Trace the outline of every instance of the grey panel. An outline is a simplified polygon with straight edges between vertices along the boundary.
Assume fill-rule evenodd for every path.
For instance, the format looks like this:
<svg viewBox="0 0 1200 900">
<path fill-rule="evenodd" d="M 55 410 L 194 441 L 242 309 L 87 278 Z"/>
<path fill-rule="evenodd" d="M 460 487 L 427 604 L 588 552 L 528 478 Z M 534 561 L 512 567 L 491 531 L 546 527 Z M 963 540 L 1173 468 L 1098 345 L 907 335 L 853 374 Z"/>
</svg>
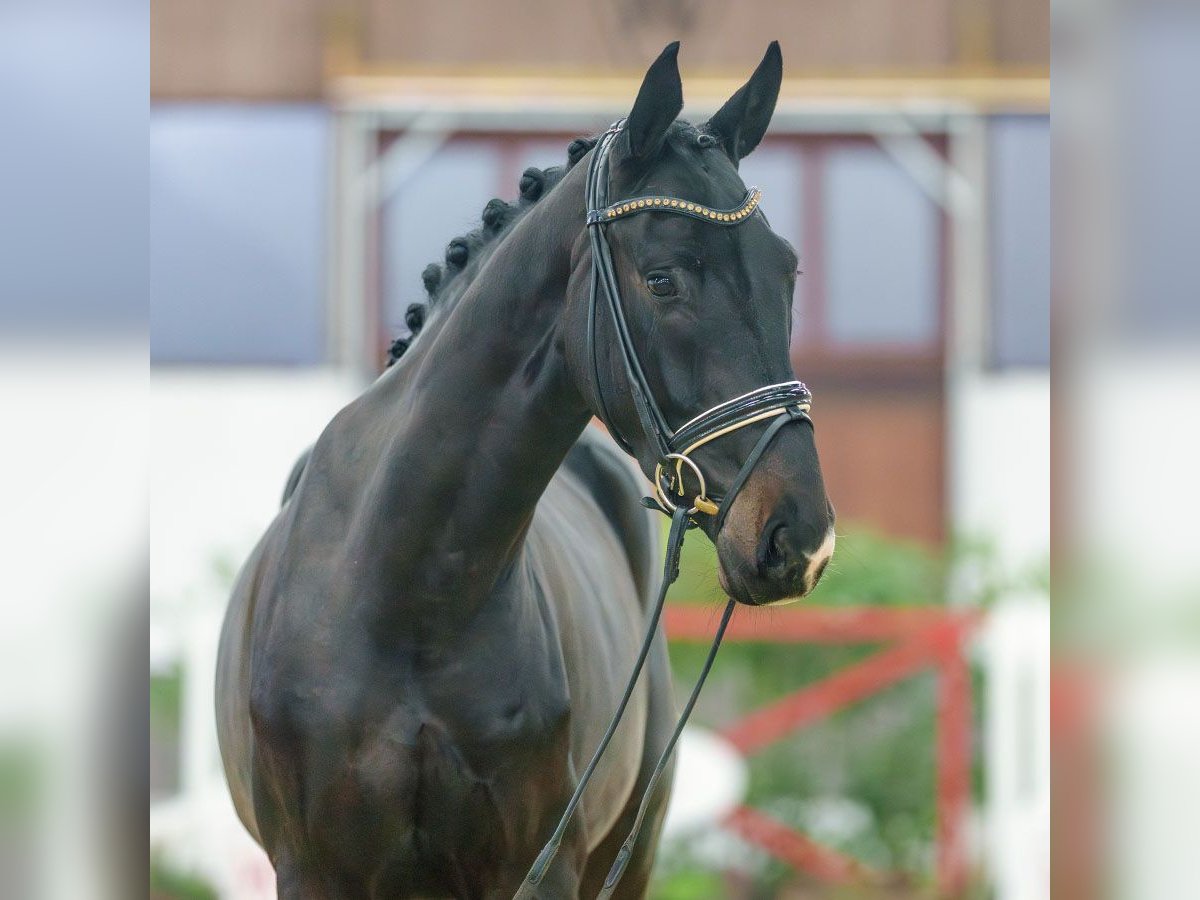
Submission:
<svg viewBox="0 0 1200 900">
<path fill-rule="evenodd" d="M 148 227 L 146 204 L 146 127 L 148 80 L 147 6 L 125 2 L 63 4 L 41 0 L 0 1 L 0 331 L 8 335 L 22 332 L 98 336 L 108 332 L 144 334 L 147 321 L 146 246 Z"/>
<path fill-rule="evenodd" d="M 1200 208 L 1200 175 L 1196 174 L 1200 151 L 1200 106 L 1196 99 L 1196 87 L 1200 82 L 1200 12 L 1193 3 L 1133 5 L 1124 17 L 1118 66 L 1125 77 L 1118 108 L 1123 121 L 1119 184 L 1125 186 L 1121 199 L 1121 248 L 1126 259 L 1118 326 L 1130 337 L 1193 343 L 1200 334 L 1200 267 L 1197 263 L 1197 212 Z"/>
<path fill-rule="evenodd" d="M 408 178 L 383 209 L 382 228 L 384 287 L 384 327 L 390 337 L 404 333 L 404 312 L 411 303 L 426 300 L 420 276 L 421 271 L 431 262 L 443 263 L 446 245 L 452 238 L 478 227 L 482 210 L 488 200 L 496 194 L 499 183 L 500 155 L 497 147 L 472 141 L 450 143 Z M 504 198 L 510 200 L 517 194 L 514 184 Z"/>
<path fill-rule="evenodd" d="M 938 291 L 939 278 L 938 209 L 906 172 L 879 148 L 869 145 L 834 147 L 828 155 L 825 180 L 827 317 L 830 337 L 835 344 L 924 346 L 937 339 L 939 314 Z"/>
<path fill-rule="evenodd" d="M 201 362 L 261 364 L 303 364 L 320 362 L 324 351 L 324 282 L 323 277 L 328 115 L 317 106 L 178 105 L 154 108 L 150 124 L 150 219 L 151 357 L 154 362 Z"/>
<path fill-rule="evenodd" d="M 544 169 L 556 166 L 565 166 L 567 161 L 567 148 L 570 143 L 570 139 L 556 139 L 539 138 L 522 141 L 518 154 L 518 171 L 523 171 L 526 167 L 535 166 Z M 511 193 L 504 198 L 510 200 L 516 196 L 517 186 L 515 182 L 508 189 Z"/>
<path fill-rule="evenodd" d="M 759 187 L 764 193 L 761 209 L 767 217 L 773 230 L 790 242 L 800 260 L 799 267 L 803 273 L 808 269 L 807 254 L 804 244 L 803 225 L 801 150 L 794 145 L 782 145 L 766 143 L 758 148 L 741 162 L 739 169 L 744 183 Z M 803 274 L 798 277 L 793 305 L 793 342 L 802 334 L 806 325 L 805 298 L 807 279 Z"/>
<path fill-rule="evenodd" d="M 992 361 L 999 366 L 1049 364 L 1050 354 L 1051 217 L 1050 148 L 1050 124 L 1047 116 L 1009 116 L 993 118 L 989 124 L 991 196 L 992 286 Z"/>
</svg>

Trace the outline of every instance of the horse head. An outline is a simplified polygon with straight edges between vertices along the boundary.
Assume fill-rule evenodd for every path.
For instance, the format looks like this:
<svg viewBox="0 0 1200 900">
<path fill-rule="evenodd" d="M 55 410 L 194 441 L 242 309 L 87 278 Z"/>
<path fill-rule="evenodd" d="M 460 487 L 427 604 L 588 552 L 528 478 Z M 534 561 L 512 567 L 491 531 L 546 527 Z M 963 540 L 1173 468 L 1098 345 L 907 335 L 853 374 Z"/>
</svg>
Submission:
<svg viewBox="0 0 1200 900">
<path fill-rule="evenodd" d="M 663 445 L 648 432 L 646 403 L 637 396 L 640 380 L 671 431 L 705 412 L 767 386 L 791 383 L 790 339 L 798 256 L 785 239 L 775 233 L 739 174 L 738 163 L 760 143 L 772 116 L 781 84 L 782 63 L 778 43 L 772 43 L 752 77 L 704 124 L 696 126 L 677 119 L 684 105 L 675 44 L 669 45 L 648 70 L 629 116 L 591 153 L 608 153 L 601 176 L 607 203 L 601 228 L 628 342 L 642 371 L 635 376 L 623 354 L 615 317 L 596 311 L 596 246 L 583 234 L 575 246 L 567 310 L 572 322 L 567 356 L 574 380 L 593 411 L 636 457 L 646 475 L 680 494 L 680 503 L 696 497 L 721 513 L 698 511 L 693 518 L 717 546 L 722 587 L 739 602 L 757 606 L 803 596 L 814 588 L 834 550 L 834 513 L 825 491 L 811 422 L 805 413 L 759 445 L 773 417 L 747 423 L 700 444 L 663 472 Z M 620 204 L 632 198 L 634 216 Z"/>
</svg>

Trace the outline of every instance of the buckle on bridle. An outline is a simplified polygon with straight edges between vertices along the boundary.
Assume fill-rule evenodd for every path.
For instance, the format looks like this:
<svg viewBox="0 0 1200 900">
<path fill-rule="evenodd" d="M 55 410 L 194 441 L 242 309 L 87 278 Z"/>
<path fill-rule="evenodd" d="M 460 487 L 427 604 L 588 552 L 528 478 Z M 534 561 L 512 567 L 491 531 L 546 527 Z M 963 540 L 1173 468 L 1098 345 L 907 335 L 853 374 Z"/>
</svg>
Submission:
<svg viewBox="0 0 1200 900">
<path fill-rule="evenodd" d="M 654 482 L 656 498 L 664 510 L 669 514 L 674 512 L 678 505 L 669 497 L 672 492 L 681 497 L 686 496 L 683 481 L 683 465 L 689 467 L 696 477 L 699 484 L 699 491 L 693 499 L 688 510 L 689 515 L 699 512 L 714 516 L 718 514 L 718 504 L 707 496 L 707 486 L 702 472 L 696 463 L 683 453 L 668 453 L 656 466 Z M 674 472 L 664 468 L 671 460 L 675 460 Z"/>
</svg>

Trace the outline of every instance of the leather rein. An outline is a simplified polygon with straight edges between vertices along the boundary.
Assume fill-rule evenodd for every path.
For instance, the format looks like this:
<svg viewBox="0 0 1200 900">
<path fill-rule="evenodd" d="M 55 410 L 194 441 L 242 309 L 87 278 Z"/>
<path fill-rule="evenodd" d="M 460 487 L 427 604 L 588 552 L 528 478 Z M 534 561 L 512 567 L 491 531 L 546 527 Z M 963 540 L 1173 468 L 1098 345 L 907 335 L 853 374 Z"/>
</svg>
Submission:
<svg viewBox="0 0 1200 900">
<path fill-rule="evenodd" d="M 678 578 L 680 558 L 686 531 L 697 526 L 696 515 L 715 517 L 714 542 L 734 499 L 781 428 L 792 422 L 808 421 L 813 396 L 800 380 L 761 387 L 713 407 L 672 430 L 650 388 L 633 341 L 622 304 L 606 230 L 611 223 L 644 212 L 684 215 L 725 227 L 739 224 L 756 214 L 763 193 L 751 186 L 738 207 L 720 210 L 670 196 L 646 196 L 610 203 L 608 196 L 610 151 L 624 125 L 623 119 L 613 124 L 600 138 L 592 154 L 585 187 L 587 222 L 593 262 L 588 314 L 587 351 L 591 361 L 593 384 L 603 423 L 620 446 L 636 459 L 636 452 L 616 427 L 605 402 L 596 345 L 596 327 L 601 295 L 614 326 L 632 397 L 642 430 L 657 454 L 653 496 L 643 498 L 642 504 L 671 516 L 662 582 L 638 656 L 619 703 L 556 828 L 531 867 L 514 899 L 532 897 L 554 858 L 589 781 L 619 725 L 653 643 L 669 587 Z M 597 900 L 611 898 L 630 859 L 656 788 L 708 676 L 737 601 L 728 600 L 702 671 L 646 786 L 633 825 L 610 870 Z M 723 497 L 710 497 L 701 467 L 690 456 L 696 449 L 759 421 L 770 423 L 751 451 Z M 690 480 L 695 482 L 694 492 L 684 485 Z"/>
</svg>

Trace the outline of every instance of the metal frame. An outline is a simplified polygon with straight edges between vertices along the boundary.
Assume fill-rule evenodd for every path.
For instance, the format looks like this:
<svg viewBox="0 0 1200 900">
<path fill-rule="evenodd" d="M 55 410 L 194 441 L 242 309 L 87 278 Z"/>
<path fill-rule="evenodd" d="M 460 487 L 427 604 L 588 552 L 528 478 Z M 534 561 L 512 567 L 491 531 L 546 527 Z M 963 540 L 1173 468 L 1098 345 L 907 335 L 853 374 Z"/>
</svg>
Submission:
<svg viewBox="0 0 1200 900">
<path fill-rule="evenodd" d="M 369 296 L 370 224 L 378 208 L 453 135 L 489 133 L 596 133 L 625 111 L 639 84 L 633 77 L 584 77 L 437 75 L 358 65 L 331 74 L 327 93 L 336 112 L 337 162 L 332 197 L 336 235 L 330 251 L 329 354 L 334 362 L 360 369 L 373 352 L 371 325 L 363 317 L 364 298 Z M 981 76 L 963 73 L 940 77 L 805 78 L 786 81 L 772 124 L 773 135 L 865 135 L 876 141 L 950 216 L 954 249 L 952 280 L 956 287 L 981 283 L 985 256 L 976 228 L 986 193 L 983 169 L 975 164 L 969 148 L 979 143 L 982 117 L 992 112 L 1049 110 L 1049 79 L 1042 72 Z M 728 78 L 689 78 L 690 103 L 685 116 L 712 109 L 738 85 Z M 929 135 L 947 135 L 951 148 L 948 161 L 929 143 Z M 401 136 L 384 150 L 381 136 L 398 132 Z"/>
</svg>

